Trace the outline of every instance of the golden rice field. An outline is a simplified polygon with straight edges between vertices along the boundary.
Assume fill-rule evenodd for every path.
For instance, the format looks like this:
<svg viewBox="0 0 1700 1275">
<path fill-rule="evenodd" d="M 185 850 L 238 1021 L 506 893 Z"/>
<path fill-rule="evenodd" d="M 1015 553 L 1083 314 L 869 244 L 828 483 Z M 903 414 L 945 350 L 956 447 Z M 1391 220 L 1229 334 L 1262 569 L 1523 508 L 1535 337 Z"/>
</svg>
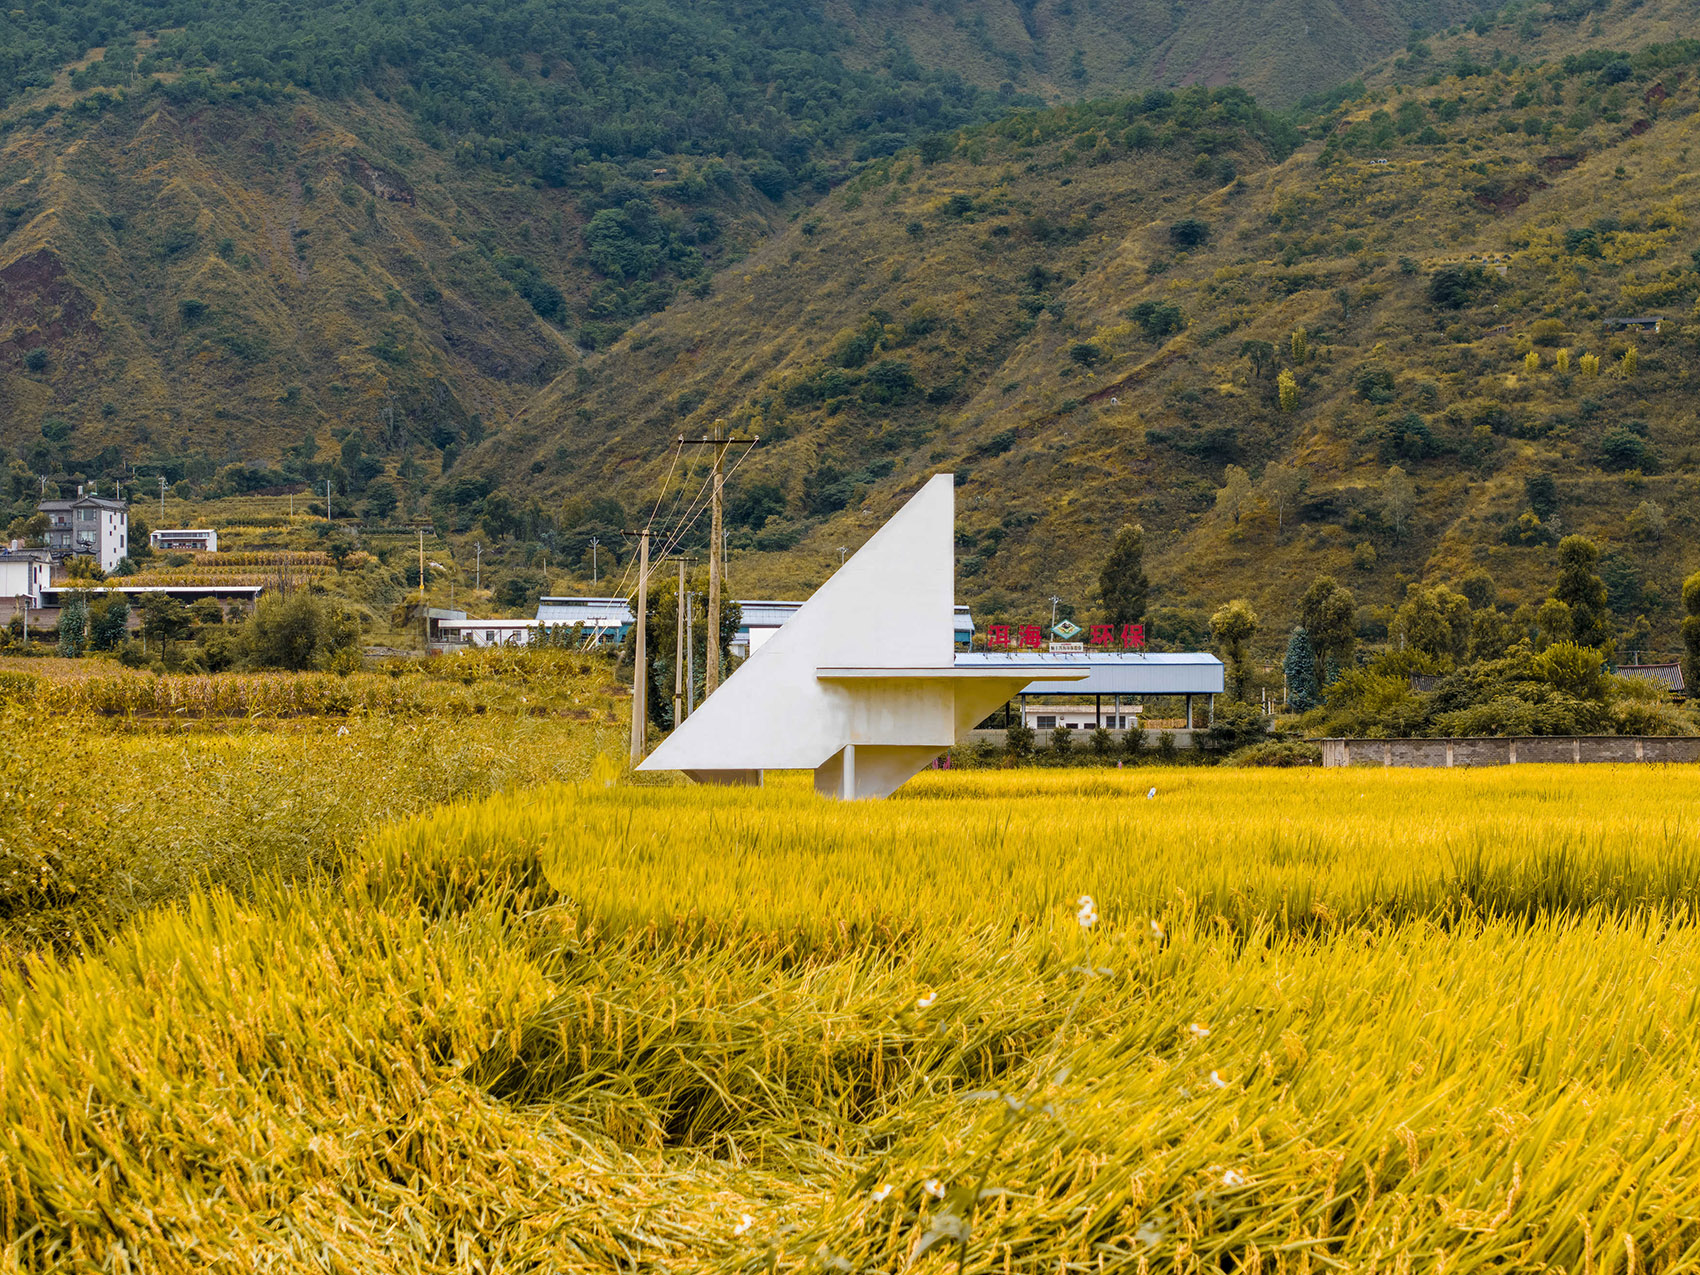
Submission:
<svg viewBox="0 0 1700 1275">
<path fill-rule="evenodd" d="M 926 773 L 886 803 L 828 805 L 790 778 L 757 792 L 628 785 L 603 761 L 580 782 L 521 789 L 371 826 L 332 870 L 234 893 L 211 888 L 140 916 L 87 955 L 39 955 L 0 974 L 0 1270 L 436 1272 L 743 1271 L 1677 1271 L 1700 1267 L 1700 929 L 1696 913 L 1700 792 L 1690 769 L 1533 767 L 1477 772 L 1156 770 Z"/>
</svg>

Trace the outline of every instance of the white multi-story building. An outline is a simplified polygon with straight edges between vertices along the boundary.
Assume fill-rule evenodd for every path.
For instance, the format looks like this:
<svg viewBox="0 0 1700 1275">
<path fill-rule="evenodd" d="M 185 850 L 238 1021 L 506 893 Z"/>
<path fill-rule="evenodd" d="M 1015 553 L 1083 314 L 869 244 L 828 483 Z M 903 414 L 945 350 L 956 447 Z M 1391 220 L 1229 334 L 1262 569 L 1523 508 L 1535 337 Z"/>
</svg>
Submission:
<svg viewBox="0 0 1700 1275">
<path fill-rule="evenodd" d="M 128 554 L 128 522 L 127 505 L 122 501 L 85 494 L 79 486 L 77 498 L 39 502 L 37 510 L 48 518 L 47 548 L 54 553 L 94 557 L 103 571 L 111 572 Z"/>
</svg>

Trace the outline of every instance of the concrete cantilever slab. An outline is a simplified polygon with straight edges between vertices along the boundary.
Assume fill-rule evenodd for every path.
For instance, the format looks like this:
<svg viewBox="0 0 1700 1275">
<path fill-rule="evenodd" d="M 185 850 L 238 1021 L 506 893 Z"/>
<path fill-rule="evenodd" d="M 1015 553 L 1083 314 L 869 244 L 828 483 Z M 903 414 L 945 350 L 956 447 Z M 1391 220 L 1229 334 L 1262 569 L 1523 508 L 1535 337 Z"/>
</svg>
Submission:
<svg viewBox="0 0 1700 1275">
<path fill-rule="evenodd" d="M 886 796 L 1032 679 L 1029 673 L 954 667 L 954 477 L 935 475 L 689 718 L 638 767 L 642 771 L 681 770 L 701 782 L 750 783 L 766 769 L 815 769 L 817 790 L 840 797 Z"/>
</svg>

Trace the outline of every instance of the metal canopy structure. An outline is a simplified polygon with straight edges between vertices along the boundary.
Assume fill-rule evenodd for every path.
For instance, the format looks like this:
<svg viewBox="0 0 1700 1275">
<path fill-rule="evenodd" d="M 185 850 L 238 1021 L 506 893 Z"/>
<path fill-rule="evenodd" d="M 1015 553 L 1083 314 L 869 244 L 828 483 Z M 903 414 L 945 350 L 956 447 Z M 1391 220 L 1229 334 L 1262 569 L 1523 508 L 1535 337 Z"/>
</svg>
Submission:
<svg viewBox="0 0 1700 1275">
<path fill-rule="evenodd" d="M 1000 652 L 959 653 L 955 658 L 957 668 L 995 670 L 1033 678 L 1020 692 L 1025 695 L 1106 695 L 1135 696 L 1221 694 L 1225 687 L 1223 662 L 1209 653 L 1086 652 L 1082 653 Z"/>
</svg>

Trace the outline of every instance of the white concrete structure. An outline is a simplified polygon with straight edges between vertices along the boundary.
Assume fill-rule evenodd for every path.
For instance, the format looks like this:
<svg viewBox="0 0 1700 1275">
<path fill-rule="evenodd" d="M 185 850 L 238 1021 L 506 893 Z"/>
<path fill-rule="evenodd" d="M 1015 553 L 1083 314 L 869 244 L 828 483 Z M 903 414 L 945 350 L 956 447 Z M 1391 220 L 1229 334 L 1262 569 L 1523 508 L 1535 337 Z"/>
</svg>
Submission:
<svg viewBox="0 0 1700 1275">
<path fill-rule="evenodd" d="M 112 572 L 128 553 L 127 531 L 128 523 L 127 505 L 117 500 L 84 494 L 80 487 L 76 499 L 43 501 L 38 504 L 37 510 L 47 516 L 49 524 L 45 539 L 48 548 L 56 553 L 94 557 L 103 571 Z"/>
<path fill-rule="evenodd" d="M 765 769 L 814 769 L 817 792 L 846 799 L 886 796 L 956 742 L 957 738 L 1033 680 L 1030 670 L 958 667 L 955 660 L 954 547 L 954 477 L 937 474 L 637 769 L 684 771 L 700 782 L 755 785 Z"/>
<path fill-rule="evenodd" d="M 172 551 L 217 552 L 217 530 L 209 529 L 161 529 L 151 531 L 149 538 L 151 547 L 157 550 Z"/>
</svg>

